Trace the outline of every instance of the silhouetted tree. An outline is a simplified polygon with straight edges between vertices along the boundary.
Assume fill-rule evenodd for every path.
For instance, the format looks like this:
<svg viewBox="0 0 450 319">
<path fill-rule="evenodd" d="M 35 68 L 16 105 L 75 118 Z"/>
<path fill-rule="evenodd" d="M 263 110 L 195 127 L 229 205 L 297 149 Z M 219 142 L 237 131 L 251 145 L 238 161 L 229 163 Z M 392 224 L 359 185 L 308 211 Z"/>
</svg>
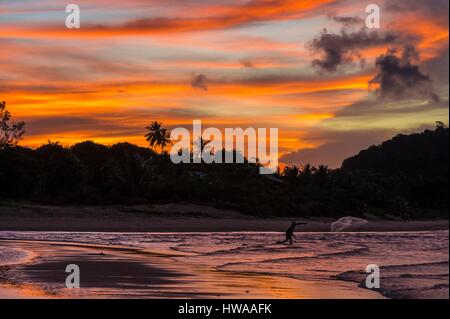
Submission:
<svg viewBox="0 0 450 319">
<path fill-rule="evenodd" d="M 372 146 L 356 155 L 343 161 L 342 169 L 354 171 L 362 170 L 380 173 L 386 176 L 391 176 L 401 172 L 410 176 L 439 176 L 443 174 L 448 174 L 449 164 L 449 129 L 444 126 L 442 122 L 437 124 L 435 130 L 426 130 L 422 132 L 409 135 L 404 135 L 400 134 L 389 140 L 384 142 L 380 145 Z"/>
<path fill-rule="evenodd" d="M 153 121 L 150 125 L 145 128 L 148 132 L 145 136 L 146 140 L 147 140 L 152 148 L 156 146 L 162 147 L 161 148 L 161 152 L 162 154 L 164 148 L 171 143 L 170 136 L 170 132 L 166 129 L 162 127 L 162 123 L 155 121 Z"/>
<path fill-rule="evenodd" d="M 25 133 L 25 122 L 21 121 L 16 123 L 10 123 L 11 118 L 11 114 L 6 108 L 6 102 L 0 102 L 0 150 L 9 147 L 16 146 L 21 139 Z"/>
<path fill-rule="evenodd" d="M 319 216 L 338 217 L 349 214 L 363 216 L 368 213 L 381 217 L 397 218 L 434 217 L 448 217 L 449 197 L 448 153 L 449 129 L 438 125 L 435 130 L 409 135 L 400 135 L 378 146 L 374 146 L 347 160 L 341 169 L 331 169 L 322 165 L 316 168 L 309 165 L 284 167 L 282 173 L 275 176 L 259 176 L 258 163 L 226 164 L 173 164 L 167 151 L 159 155 L 147 147 L 140 147 L 126 142 L 107 146 L 88 141 L 65 147 L 57 142 L 50 142 L 36 149 L 32 149 L 13 145 L 0 150 L 0 198 L 31 201 L 50 204 L 113 204 L 156 203 L 160 202 L 206 204 L 235 209 L 245 213 L 266 216 L 282 215 L 293 216 Z M 153 146 L 159 146 L 158 135 L 163 129 L 157 121 L 149 131 L 149 142 L 154 141 Z M 236 161 L 238 151 L 217 150 L 217 154 L 223 159 L 227 153 Z"/>
<path fill-rule="evenodd" d="M 208 144 L 212 141 L 203 139 L 203 137 L 201 137 L 197 140 L 199 141 L 194 141 L 193 144 L 195 144 L 197 148 L 197 154 L 194 154 L 192 150 L 191 159 L 195 158 L 199 158 L 202 157 L 203 159 L 204 151 L 207 149 L 208 145 Z M 210 154 L 213 155 L 212 152 L 212 150 L 210 150 Z"/>
<path fill-rule="evenodd" d="M 436 121 L 436 129 L 438 130 L 447 128 L 446 127 L 446 126 L 444 122 L 440 121 Z"/>
<path fill-rule="evenodd" d="M 329 170 L 327 166 L 321 164 L 316 172 L 319 182 L 319 185 L 322 187 L 327 183 L 328 179 Z"/>
</svg>

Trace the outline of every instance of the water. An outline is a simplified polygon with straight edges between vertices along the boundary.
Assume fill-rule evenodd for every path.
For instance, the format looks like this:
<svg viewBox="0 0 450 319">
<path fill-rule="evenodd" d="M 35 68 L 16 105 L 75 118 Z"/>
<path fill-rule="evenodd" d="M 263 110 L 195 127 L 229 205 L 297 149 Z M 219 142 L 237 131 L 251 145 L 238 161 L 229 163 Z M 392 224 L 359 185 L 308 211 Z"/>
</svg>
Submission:
<svg viewBox="0 0 450 319">
<path fill-rule="evenodd" d="M 14 249 L 9 247 L 4 247 L 0 246 L 0 266 L 10 265 L 17 264 L 24 262 L 29 258 L 31 254 L 29 252 L 18 249 Z"/>
<path fill-rule="evenodd" d="M 427 287 L 432 290 L 436 287 L 446 289 L 448 295 L 448 259 L 449 231 L 431 231 L 429 232 L 342 233 L 298 233 L 294 246 L 279 244 L 285 234 L 268 232 L 190 233 L 114 233 L 72 232 L 0 232 L 0 239 L 40 240 L 121 246 L 145 249 L 169 255 L 174 259 L 180 262 L 200 265 L 231 272 L 241 272 L 289 277 L 297 279 L 317 282 L 329 280 L 349 271 L 363 272 L 368 264 L 376 264 L 397 279 L 408 278 L 411 274 L 421 279 L 420 284 L 414 283 L 417 287 L 405 287 L 411 289 Z M 8 252 L 3 256 L 12 256 L 16 253 Z"/>
</svg>

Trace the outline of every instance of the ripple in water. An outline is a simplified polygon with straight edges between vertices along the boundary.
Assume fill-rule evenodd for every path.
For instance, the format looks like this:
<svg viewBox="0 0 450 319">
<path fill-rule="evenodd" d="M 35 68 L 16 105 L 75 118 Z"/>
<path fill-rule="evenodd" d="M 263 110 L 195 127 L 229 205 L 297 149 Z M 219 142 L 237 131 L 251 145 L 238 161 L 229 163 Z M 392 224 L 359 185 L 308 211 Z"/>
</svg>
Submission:
<svg viewBox="0 0 450 319">
<path fill-rule="evenodd" d="M 0 266 L 2 266 L 16 264 L 24 262 L 29 258 L 30 254 L 27 252 L 22 250 L 5 247 L 0 246 Z"/>
</svg>

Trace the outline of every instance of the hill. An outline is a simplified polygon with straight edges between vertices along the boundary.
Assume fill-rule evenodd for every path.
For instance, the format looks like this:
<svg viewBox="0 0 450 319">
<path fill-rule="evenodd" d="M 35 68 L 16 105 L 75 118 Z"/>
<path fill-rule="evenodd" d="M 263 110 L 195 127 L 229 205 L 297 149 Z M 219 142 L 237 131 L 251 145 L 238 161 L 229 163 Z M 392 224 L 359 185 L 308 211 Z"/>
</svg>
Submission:
<svg viewBox="0 0 450 319">
<path fill-rule="evenodd" d="M 390 175 L 402 173 L 410 177 L 423 176 L 437 176 L 448 175 L 449 163 L 449 129 L 440 125 L 434 130 L 427 130 L 423 132 L 409 135 L 398 135 L 391 139 L 377 146 L 372 146 L 356 155 L 345 160 L 342 165 L 343 169 L 351 171 L 362 170 L 369 171 L 386 175 Z"/>
<path fill-rule="evenodd" d="M 378 146 L 374 146 L 345 161 L 341 169 L 332 170 L 324 166 L 314 167 L 310 165 L 286 167 L 275 176 L 259 175 L 259 166 L 251 163 L 239 164 L 173 164 L 166 152 L 157 153 L 149 149 L 126 143 L 107 146 L 88 141 L 69 146 L 49 142 L 36 149 L 13 146 L 0 149 L 0 201 L 62 206 L 93 205 L 105 206 L 118 205 L 132 206 L 137 205 L 174 204 L 204 205 L 238 211 L 245 214 L 268 217 L 280 216 L 307 217 L 375 216 L 395 219 L 448 217 L 448 129 L 440 126 L 435 130 L 406 136 L 400 135 Z"/>
</svg>

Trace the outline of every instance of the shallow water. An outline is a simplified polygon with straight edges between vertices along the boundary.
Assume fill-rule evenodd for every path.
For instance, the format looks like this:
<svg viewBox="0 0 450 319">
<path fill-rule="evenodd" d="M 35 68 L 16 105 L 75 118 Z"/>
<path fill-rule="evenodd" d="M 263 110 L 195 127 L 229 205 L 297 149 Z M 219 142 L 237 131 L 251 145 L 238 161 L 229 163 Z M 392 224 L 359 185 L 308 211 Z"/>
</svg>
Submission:
<svg viewBox="0 0 450 319">
<path fill-rule="evenodd" d="M 348 233 L 298 233 L 294 245 L 279 244 L 284 234 L 267 232 L 263 233 L 242 232 L 220 233 L 92 233 L 70 232 L 0 232 L 0 239 L 38 240 L 97 244 L 140 248 L 169 255 L 178 262 L 212 267 L 223 271 L 283 276 L 309 281 L 324 282 L 334 280 L 337 275 L 351 271 L 364 272 L 368 264 L 376 264 L 382 269 L 398 269 L 394 272 L 390 271 L 397 278 L 403 278 L 412 274 L 418 278 L 422 278 L 421 288 L 446 287 L 448 296 L 448 259 L 449 231 L 434 231 L 428 232 Z M 430 271 L 439 272 L 432 278 L 427 278 Z M 414 268 L 409 267 L 397 268 L 408 264 Z M 417 287 L 405 287 L 410 290 Z M 440 265 L 437 271 L 435 265 Z"/>
<path fill-rule="evenodd" d="M 24 262 L 30 257 L 30 253 L 19 249 L 16 249 L 8 247 L 4 247 L 0 246 L 0 266 L 10 265 L 17 264 Z"/>
</svg>

